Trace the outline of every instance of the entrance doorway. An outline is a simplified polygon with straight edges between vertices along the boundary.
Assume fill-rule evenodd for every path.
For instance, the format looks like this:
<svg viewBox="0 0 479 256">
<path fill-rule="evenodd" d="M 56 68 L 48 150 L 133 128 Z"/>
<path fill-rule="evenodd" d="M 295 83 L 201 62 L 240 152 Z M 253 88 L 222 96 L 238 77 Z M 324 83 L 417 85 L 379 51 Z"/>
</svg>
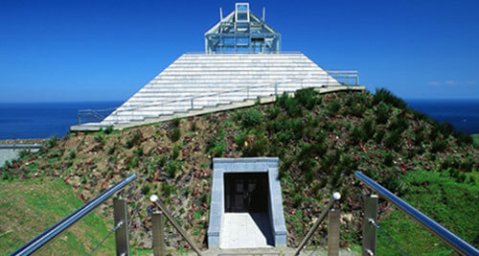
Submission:
<svg viewBox="0 0 479 256">
<path fill-rule="evenodd" d="M 224 190 L 225 194 L 225 212 L 248 212 L 250 213 L 267 212 L 268 208 L 268 196 L 269 194 L 267 173 L 225 173 L 224 182 L 225 186 Z"/>
<path fill-rule="evenodd" d="M 274 157 L 258 157 L 254 158 L 213 158 L 213 175 L 211 195 L 210 214 L 208 232 L 208 248 L 254 248 L 278 246 L 287 246 L 287 235 L 283 212 L 281 186 L 278 176 L 279 159 Z"/>
<path fill-rule="evenodd" d="M 222 236 L 220 246 L 222 248 L 250 248 L 269 247 L 274 245 L 271 224 L 270 215 L 268 211 L 269 199 L 269 190 L 268 177 L 267 173 L 224 173 L 224 221 L 222 231 Z"/>
</svg>

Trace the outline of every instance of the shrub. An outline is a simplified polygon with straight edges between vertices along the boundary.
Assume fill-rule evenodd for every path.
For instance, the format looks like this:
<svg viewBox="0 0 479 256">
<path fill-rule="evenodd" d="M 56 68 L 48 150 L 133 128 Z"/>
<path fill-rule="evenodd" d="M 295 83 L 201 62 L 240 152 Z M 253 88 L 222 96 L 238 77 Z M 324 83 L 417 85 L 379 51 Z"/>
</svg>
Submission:
<svg viewBox="0 0 479 256">
<path fill-rule="evenodd" d="M 431 146 L 431 152 L 433 153 L 442 152 L 447 148 L 448 144 L 446 140 L 436 139 L 438 140 L 433 141 L 432 145 Z"/>
<path fill-rule="evenodd" d="M 312 110 L 316 104 L 317 100 L 317 94 L 314 90 L 313 88 L 306 88 L 308 89 L 304 89 L 296 91 L 295 96 L 295 97 L 300 104 L 304 107 L 309 110 Z"/>
<path fill-rule="evenodd" d="M 132 148 L 132 147 L 137 145 L 141 142 L 142 138 L 142 134 L 139 130 L 135 130 L 127 139 L 125 146 L 128 148 Z"/>
<path fill-rule="evenodd" d="M 20 159 L 24 159 L 31 154 L 30 150 L 21 150 L 19 153 L 19 155 Z"/>
<path fill-rule="evenodd" d="M 474 143 L 473 137 L 470 135 L 462 133 L 457 132 L 453 134 L 456 138 L 459 144 L 464 145 L 470 145 Z"/>
<path fill-rule="evenodd" d="M 247 131 L 239 131 L 235 136 L 235 140 L 236 146 L 237 144 L 239 148 L 240 146 L 240 148 L 244 146 L 244 143 L 246 140 L 248 133 Z"/>
<path fill-rule="evenodd" d="M 408 122 L 406 118 L 401 116 L 398 116 L 390 123 L 388 128 L 391 130 L 397 130 L 398 132 L 402 132 L 406 130 L 409 126 Z"/>
<path fill-rule="evenodd" d="M 48 148 L 52 148 L 56 146 L 58 142 L 58 137 L 54 135 L 52 136 L 45 142 L 47 147 Z"/>
<path fill-rule="evenodd" d="M 351 132 L 351 139 L 350 139 L 353 145 L 356 145 L 360 143 L 360 142 L 367 141 L 367 137 L 365 131 L 361 127 L 355 126 L 354 126 Z"/>
<path fill-rule="evenodd" d="M 139 147 L 133 150 L 133 152 L 134 156 L 141 157 L 144 155 L 143 149 L 140 147 Z"/>
<path fill-rule="evenodd" d="M 110 125 L 105 128 L 104 129 L 104 133 L 107 134 L 111 134 L 113 131 L 114 130 L 112 125 Z"/>
<path fill-rule="evenodd" d="M 249 144 L 248 145 L 243 147 L 242 149 L 243 153 L 244 156 L 249 157 L 258 156 L 262 156 L 267 152 L 268 146 L 268 141 L 266 137 L 261 132 L 257 131 L 253 136 L 249 136 L 248 139 Z"/>
<path fill-rule="evenodd" d="M 333 99 L 327 106 L 327 110 L 329 115 L 336 115 L 339 111 L 341 107 L 341 104 L 339 100 L 337 99 Z"/>
<path fill-rule="evenodd" d="M 274 119 L 276 119 L 280 112 L 280 109 L 276 106 L 275 105 L 267 109 L 268 118 L 271 120 Z"/>
<path fill-rule="evenodd" d="M 382 102 L 389 104 L 393 106 L 401 109 L 405 109 L 407 105 L 402 99 L 392 94 L 389 90 L 382 88 L 376 90 L 376 92 L 373 97 L 373 105 L 377 105 Z"/>
<path fill-rule="evenodd" d="M 394 158 L 392 154 L 389 151 L 384 154 L 384 164 L 389 167 L 393 165 Z"/>
<path fill-rule="evenodd" d="M 401 133 L 399 130 L 395 130 L 395 131 L 388 132 L 385 136 L 383 143 L 388 148 L 393 149 L 395 150 L 400 148 L 401 142 Z"/>
<path fill-rule="evenodd" d="M 377 123 L 382 124 L 386 123 L 388 121 L 389 117 L 390 109 L 388 105 L 383 102 L 381 102 L 376 108 L 376 112 L 375 110 L 376 115 L 376 119 Z"/>
<path fill-rule="evenodd" d="M 135 157 L 131 157 L 128 162 L 128 166 L 127 164 L 129 170 L 137 168 L 139 165 L 139 161 L 138 157 L 134 156 Z"/>
<path fill-rule="evenodd" d="M 450 123 L 446 122 L 439 124 L 438 128 L 439 132 L 445 136 L 449 136 L 449 135 L 453 134 L 454 130 L 454 128 Z"/>
<path fill-rule="evenodd" d="M 104 144 L 105 138 L 103 131 L 99 131 L 101 132 L 98 132 L 94 138 L 94 139 L 97 143 Z"/>
<path fill-rule="evenodd" d="M 171 122 L 171 125 L 176 128 L 179 127 L 180 123 L 180 119 L 176 118 L 177 119 L 173 119 Z"/>
<path fill-rule="evenodd" d="M 248 109 L 243 111 L 241 111 L 237 114 L 239 115 L 238 119 L 240 120 L 241 124 L 244 128 L 249 128 L 254 127 L 261 124 L 263 120 L 263 118 L 262 113 L 257 110 L 253 108 L 252 109 Z"/>
<path fill-rule="evenodd" d="M 302 110 L 300 105 L 296 99 L 297 98 L 289 97 L 286 100 L 285 105 L 285 109 L 289 116 L 294 117 L 298 117 L 302 115 Z"/>
<path fill-rule="evenodd" d="M 227 146 L 225 141 L 221 141 L 223 142 L 217 143 L 213 146 L 215 147 L 210 148 L 209 153 L 214 157 L 218 157 L 223 156 L 223 155 L 226 150 L 226 148 Z"/>
<path fill-rule="evenodd" d="M 179 157 L 180 153 L 180 145 L 176 144 L 173 146 L 172 153 L 172 159 L 177 159 Z"/>
<path fill-rule="evenodd" d="M 173 160 L 171 160 L 167 162 L 165 166 L 165 170 L 167 174 L 170 178 L 172 178 L 176 177 L 178 170 L 180 170 L 182 166 L 182 163 L 179 161 Z"/>
<path fill-rule="evenodd" d="M 197 129 L 197 125 L 195 121 L 191 121 L 190 131 L 191 130 L 193 132 L 195 132 Z"/>
<path fill-rule="evenodd" d="M 223 128 L 222 127 L 216 136 L 212 136 L 207 142 L 206 148 L 206 152 L 210 154 L 214 157 L 217 157 L 222 156 L 227 146 L 225 139 L 225 133 Z"/>
<path fill-rule="evenodd" d="M 181 131 L 179 127 L 175 127 L 171 130 L 170 134 L 170 138 L 172 142 L 176 142 L 180 139 L 181 135 Z"/>
<path fill-rule="evenodd" d="M 361 126 L 365 134 L 364 141 L 366 141 L 372 138 L 373 138 L 376 128 L 375 124 L 373 119 L 369 118 L 365 118 L 362 123 Z"/>
<path fill-rule="evenodd" d="M 161 190 L 163 197 L 169 198 L 172 194 L 173 193 L 175 188 L 174 184 L 164 183 L 162 183 L 161 186 Z"/>
<path fill-rule="evenodd" d="M 286 101 L 289 97 L 287 93 L 285 91 L 281 96 L 277 97 L 276 104 L 277 105 L 284 109 L 286 108 Z"/>
<path fill-rule="evenodd" d="M 75 150 L 71 149 L 70 149 L 68 154 L 68 158 L 70 159 L 74 159 L 76 157 L 76 153 Z"/>
<path fill-rule="evenodd" d="M 143 185 L 141 189 L 141 193 L 144 195 L 148 195 L 149 194 L 151 189 L 149 185 L 148 184 L 144 184 L 146 185 Z"/>
</svg>

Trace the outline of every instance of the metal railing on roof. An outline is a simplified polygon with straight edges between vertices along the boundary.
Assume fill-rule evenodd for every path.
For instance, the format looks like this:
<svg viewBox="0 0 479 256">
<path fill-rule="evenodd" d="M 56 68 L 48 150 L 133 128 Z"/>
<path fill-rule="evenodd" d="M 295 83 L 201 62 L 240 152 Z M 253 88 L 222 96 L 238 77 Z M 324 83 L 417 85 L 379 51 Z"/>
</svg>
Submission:
<svg viewBox="0 0 479 256">
<path fill-rule="evenodd" d="M 364 174 L 360 171 L 356 171 L 355 176 L 377 194 L 388 201 L 393 204 L 420 224 L 433 234 L 437 236 L 462 255 L 479 255 L 479 250 L 475 248 L 471 245 L 432 219 L 403 200 Z M 376 223 L 375 217 L 368 219 L 368 210 L 367 208 L 365 216 L 366 220 L 364 223 L 369 226 L 373 226 L 369 230 L 373 230 Z M 364 248 L 364 253 L 367 255 L 375 255 L 375 248 Z M 371 235 L 366 233 L 364 236 L 365 239 L 369 238 L 375 240 L 375 235 Z M 366 241 L 366 244 L 375 246 L 375 241 Z M 377 196 L 376 199 L 376 207 L 372 207 L 377 209 Z M 368 226 L 364 229 L 368 230 Z M 371 212 L 374 216 L 376 214 Z"/>
<path fill-rule="evenodd" d="M 136 179 L 136 175 L 133 174 L 105 191 L 101 194 L 78 209 L 59 222 L 55 224 L 33 239 L 25 244 L 10 255 L 19 256 L 30 255 L 38 250 L 47 244 L 58 235 L 87 215 L 97 207 L 116 193 L 124 189 L 125 187 Z M 124 227 L 128 224 L 126 220 L 121 220 L 121 222 L 116 221 L 115 226 L 118 227 Z M 124 243 L 123 246 L 128 247 Z M 125 214 L 124 218 L 126 218 Z"/>
</svg>

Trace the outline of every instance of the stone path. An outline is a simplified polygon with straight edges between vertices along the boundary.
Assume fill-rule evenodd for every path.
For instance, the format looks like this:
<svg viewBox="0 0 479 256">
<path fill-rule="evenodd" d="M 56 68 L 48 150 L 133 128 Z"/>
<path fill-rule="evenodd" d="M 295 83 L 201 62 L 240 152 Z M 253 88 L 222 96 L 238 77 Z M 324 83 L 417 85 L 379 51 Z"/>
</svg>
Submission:
<svg viewBox="0 0 479 256">
<path fill-rule="evenodd" d="M 267 213 L 224 213 L 224 222 L 222 226 L 220 241 L 220 248 L 226 249 L 233 248 L 263 248 L 271 247 L 273 244 L 273 238 L 271 232 L 270 220 Z"/>
</svg>

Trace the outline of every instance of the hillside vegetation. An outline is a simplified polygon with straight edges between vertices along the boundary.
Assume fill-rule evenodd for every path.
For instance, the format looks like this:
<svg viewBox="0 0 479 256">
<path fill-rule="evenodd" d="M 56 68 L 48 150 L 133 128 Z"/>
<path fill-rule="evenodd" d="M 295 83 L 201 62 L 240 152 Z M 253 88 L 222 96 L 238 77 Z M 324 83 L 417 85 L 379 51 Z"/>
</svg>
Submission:
<svg viewBox="0 0 479 256">
<path fill-rule="evenodd" d="M 450 125 L 436 123 L 425 116 L 409 109 L 403 101 L 385 90 L 379 90 L 373 95 L 367 92 L 346 92 L 321 95 L 310 89 L 298 91 L 294 97 L 281 96 L 275 103 L 179 120 L 120 131 L 106 130 L 92 134 L 70 134 L 62 139 L 51 138 L 39 154 L 24 154 L 20 160 L 6 166 L 2 171 L 3 180 L 24 179 L 43 175 L 59 177 L 74 188 L 83 200 L 88 200 L 111 184 L 133 172 L 137 173 L 140 177 L 134 188 L 129 191 L 132 209 L 140 209 L 134 217 L 138 224 L 132 237 L 138 246 L 150 246 L 151 240 L 147 196 L 156 192 L 181 223 L 195 238 L 199 243 L 205 245 L 211 185 L 211 163 L 213 157 L 279 156 L 281 162 L 280 173 L 290 245 L 295 247 L 308 230 L 334 190 L 343 193 L 343 246 L 360 243 L 360 213 L 361 205 L 360 192 L 365 189 L 352 175 L 354 170 L 359 169 L 402 197 L 416 193 L 415 188 L 424 185 L 408 182 L 405 175 L 420 170 L 437 173 L 454 183 L 476 186 L 479 167 L 479 153 L 470 136 L 456 133 Z M 465 236 L 463 223 L 451 223 L 452 229 L 479 246 L 478 233 Z M 444 204 L 444 209 L 466 212 L 470 209 L 454 209 L 450 202 L 438 200 L 430 203 Z M 381 217 L 390 218 L 391 209 L 384 201 L 381 205 Z M 168 238 L 171 245 L 178 245 L 179 237 L 173 236 Z M 323 226 L 317 236 L 317 241 L 322 242 Z M 469 204 L 479 204 L 475 196 Z M 471 230 L 479 230 L 475 223 Z"/>
<path fill-rule="evenodd" d="M 26 180 L 0 181 L 0 255 L 8 255 L 52 225 L 64 218 L 83 204 L 72 189 L 60 179 L 48 178 L 35 178 Z M 108 234 L 113 222 L 111 216 L 109 222 L 99 212 L 94 212 L 74 225 L 71 229 L 61 234 L 39 252 L 43 255 L 89 255 Z M 98 248 L 96 252 L 99 256 L 109 254 L 114 247 L 114 241 L 112 235 L 104 242 L 104 246 Z"/>
</svg>

